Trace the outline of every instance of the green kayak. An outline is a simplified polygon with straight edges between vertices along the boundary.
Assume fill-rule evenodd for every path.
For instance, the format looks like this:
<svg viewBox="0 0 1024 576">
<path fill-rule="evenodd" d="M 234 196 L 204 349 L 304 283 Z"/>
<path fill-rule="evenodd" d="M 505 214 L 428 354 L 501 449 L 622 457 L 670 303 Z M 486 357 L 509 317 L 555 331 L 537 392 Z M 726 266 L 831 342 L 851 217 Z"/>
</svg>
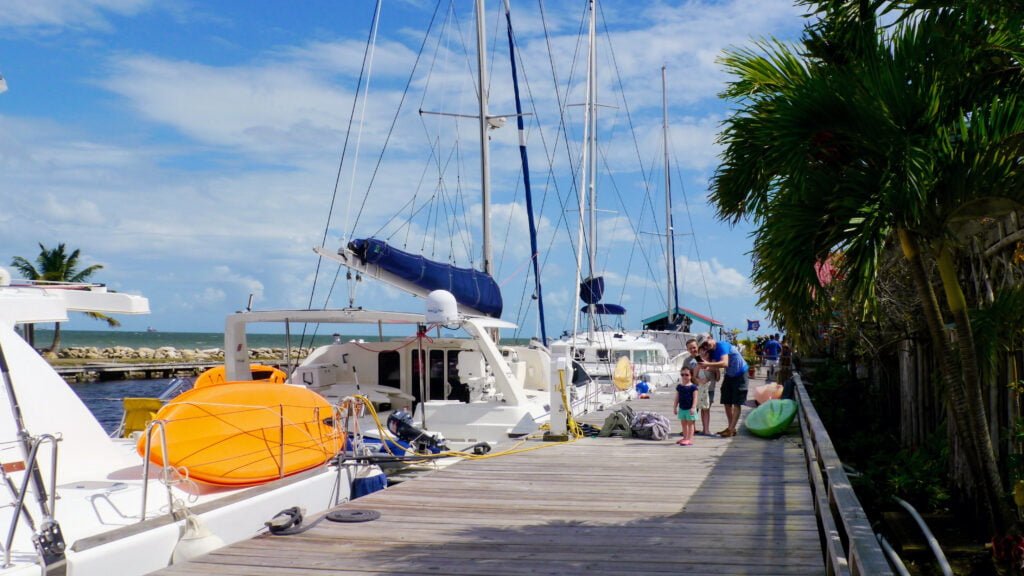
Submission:
<svg viewBox="0 0 1024 576">
<path fill-rule="evenodd" d="M 757 407 L 748 414 L 745 420 L 745 425 L 752 434 L 762 437 L 773 437 L 784 433 L 788 428 L 797 414 L 797 404 L 794 400 L 782 399 L 773 399 Z"/>
</svg>

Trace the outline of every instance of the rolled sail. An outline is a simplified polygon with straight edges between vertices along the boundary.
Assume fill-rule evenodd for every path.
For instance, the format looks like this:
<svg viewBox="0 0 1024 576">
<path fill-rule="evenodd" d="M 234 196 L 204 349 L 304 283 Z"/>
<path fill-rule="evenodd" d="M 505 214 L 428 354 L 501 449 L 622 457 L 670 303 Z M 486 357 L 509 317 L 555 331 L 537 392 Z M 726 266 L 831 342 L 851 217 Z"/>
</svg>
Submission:
<svg viewBox="0 0 1024 576">
<path fill-rule="evenodd" d="M 380 240 L 370 238 L 352 240 L 347 247 L 360 258 L 364 264 L 373 264 L 401 278 L 418 286 L 428 292 L 437 289 L 450 291 L 460 304 L 492 317 L 500 317 L 503 306 L 500 290 L 494 279 L 485 272 L 438 262 L 397 249 Z"/>
</svg>

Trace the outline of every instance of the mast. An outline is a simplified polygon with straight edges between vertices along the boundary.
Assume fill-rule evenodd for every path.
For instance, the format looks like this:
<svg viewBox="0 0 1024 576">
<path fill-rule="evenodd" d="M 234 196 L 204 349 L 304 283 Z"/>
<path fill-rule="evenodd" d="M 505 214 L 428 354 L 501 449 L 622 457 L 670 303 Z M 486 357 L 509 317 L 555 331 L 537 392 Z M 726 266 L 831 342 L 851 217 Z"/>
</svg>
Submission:
<svg viewBox="0 0 1024 576">
<path fill-rule="evenodd" d="M 481 173 L 483 256 L 483 271 L 493 276 L 490 218 L 490 183 L 487 93 L 487 76 L 485 50 L 486 46 L 484 19 L 484 0 L 477 0 L 476 8 L 478 72 L 479 112 L 481 151 Z"/>
<path fill-rule="evenodd" d="M 509 0 L 504 0 L 512 75 L 521 160 L 530 238 L 531 256 L 535 280 L 535 292 L 538 303 L 538 310 L 541 336 L 543 345 L 547 347 L 547 341 L 539 265 L 539 252 L 537 246 L 536 227 L 533 206 L 523 115 L 518 80 L 513 33 Z"/>
<path fill-rule="evenodd" d="M 664 172 L 666 232 L 666 258 L 668 289 L 666 301 L 668 305 L 667 322 L 670 327 L 675 321 L 675 310 L 678 305 L 678 298 L 676 290 L 674 241 L 672 215 L 671 196 L 671 186 L 668 143 L 668 116 L 666 78 L 666 68 L 663 64 L 661 69 L 662 75 L 663 117 L 663 138 Z"/>
<path fill-rule="evenodd" d="M 587 185 L 589 200 L 589 274 L 592 279 L 596 273 L 596 185 L 597 163 L 596 120 L 596 0 L 590 0 L 588 67 L 588 99 L 586 103 L 589 134 L 589 140 L 586 145 L 589 149 L 589 159 Z M 594 314 L 592 307 L 588 312 L 588 332 L 594 332 Z"/>
</svg>

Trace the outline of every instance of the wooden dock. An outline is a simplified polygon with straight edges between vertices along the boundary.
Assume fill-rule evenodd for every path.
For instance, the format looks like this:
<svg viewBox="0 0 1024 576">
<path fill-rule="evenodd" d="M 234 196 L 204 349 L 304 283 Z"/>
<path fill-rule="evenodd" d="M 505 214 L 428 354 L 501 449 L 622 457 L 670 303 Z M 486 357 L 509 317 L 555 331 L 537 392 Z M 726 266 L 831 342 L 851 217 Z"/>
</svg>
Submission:
<svg viewBox="0 0 1024 576">
<path fill-rule="evenodd" d="M 166 378 L 195 376 L 208 369 L 215 366 L 223 365 L 223 362 L 158 362 L 145 364 L 107 363 L 98 363 L 73 366 L 54 367 L 55 371 L 68 382 L 108 381 L 113 380 Z"/>
<path fill-rule="evenodd" d="M 594 574 L 783 575 L 826 573 L 822 544 L 801 436 L 796 427 L 781 439 L 767 440 L 750 436 L 743 428 L 735 438 L 696 437 L 693 447 L 676 446 L 677 435 L 662 441 L 609 438 L 590 438 L 514 455 L 462 462 L 343 505 L 343 509 L 371 510 L 381 513 L 378 520 L 361 523 L 322 522 L 302 534 L 290 536 L 261 536 L 163 570 L 159 574 L 288 575 L 377 574 L 540 575 Z M 661 389 L 651 399 L 631 401 L 635 410 L 654 410 L 669 416 L 677 434 L 678 422 L 671 413 L 674 391 Z M 726 427 L 722 407 L 713 405 L 712 432 Z M 610 410 L 580 419 L 599 426 Z"/>
</svg>

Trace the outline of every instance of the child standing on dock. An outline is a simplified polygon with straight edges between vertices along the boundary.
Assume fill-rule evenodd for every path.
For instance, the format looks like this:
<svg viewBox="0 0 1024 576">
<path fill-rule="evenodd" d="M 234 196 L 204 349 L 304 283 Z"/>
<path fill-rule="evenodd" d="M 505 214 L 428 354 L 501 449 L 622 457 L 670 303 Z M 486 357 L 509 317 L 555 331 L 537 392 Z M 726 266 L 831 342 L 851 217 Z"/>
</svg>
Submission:
<svg viewBox="0 0 1024 576">
<path fill-rule="evenodd" d="M 681 423 L 681 433 L 683 437 L 676 443 L 683 446 L 692 445 L 694 434 L 697 410 L 698 386 L 692 382 L 693 376 L 692 370 L 688 367 L 683 367 L 680 372 L 681 382 L 676 388 L 676 396 L 673 408 L 676 412 Z"/>
</svg>

